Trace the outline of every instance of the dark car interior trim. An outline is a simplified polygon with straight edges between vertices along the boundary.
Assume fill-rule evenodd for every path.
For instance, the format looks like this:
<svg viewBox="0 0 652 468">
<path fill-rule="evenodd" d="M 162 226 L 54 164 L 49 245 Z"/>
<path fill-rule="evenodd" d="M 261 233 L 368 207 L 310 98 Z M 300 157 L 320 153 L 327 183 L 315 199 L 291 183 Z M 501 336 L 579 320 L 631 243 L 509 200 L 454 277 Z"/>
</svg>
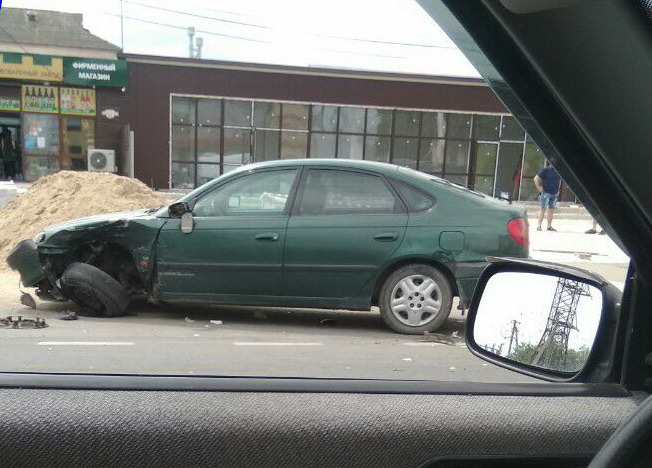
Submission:
<svg viewBox="0 0 652 468">
<path fill-rule="evenodd" d="M 234 377 L 151 375 L 46 373 L 0 373 L 0 388 L 34 388 L 126 390 L 210 391 L 225 392 L 282 392 L 395 394 L 480 395 L 507 395 L 569 397 L 602 397 L 623 398 L 632 395 L 618 384 L 603 384 L 510 383 L 443 381 L 399 380 L 347 379 Z"/>
</svg>

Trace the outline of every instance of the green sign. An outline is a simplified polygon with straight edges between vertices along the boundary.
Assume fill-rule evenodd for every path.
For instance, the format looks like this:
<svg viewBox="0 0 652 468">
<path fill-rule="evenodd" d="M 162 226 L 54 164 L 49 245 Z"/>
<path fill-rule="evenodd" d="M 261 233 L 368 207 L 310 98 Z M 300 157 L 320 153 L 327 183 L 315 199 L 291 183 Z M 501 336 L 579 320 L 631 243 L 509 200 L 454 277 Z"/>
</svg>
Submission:
<svg viewBox="0 0 652 468">
<path fill-rule="evenodd" d="M 0 97 L 0 110 L 7 111 L 20 111 L 20 99 L 16 98 L 12 98 Z"/>
<path fill-rule="evenodd" d="M 126 61 L 122 60 L 111 60 L 80 58 L 64 57 L 64 82 L 72 84 L 122 87 L 126 87 L 126 80 L 127 70 Z"/>
</svg>

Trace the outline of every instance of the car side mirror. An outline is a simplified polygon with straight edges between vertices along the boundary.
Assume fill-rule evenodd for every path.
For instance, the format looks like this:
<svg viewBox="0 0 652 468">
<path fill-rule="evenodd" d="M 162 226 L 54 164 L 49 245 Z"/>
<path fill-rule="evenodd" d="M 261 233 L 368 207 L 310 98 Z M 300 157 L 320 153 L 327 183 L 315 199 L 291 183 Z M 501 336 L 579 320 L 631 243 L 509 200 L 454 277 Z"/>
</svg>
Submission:
<svg viewBox="0 0 652 468">
<path fill-rule="evenodd" d="M 181 218 L 184 214 L 192 211 L 189 204 L 186 202 L 175 202 L 168 207 L 168 213 L 170 217 L 177 218 Z"/>
<path fill-rule="evenodd" d="M 467 345 L 474 354 L 497 365 L 528 375 L 554 381 L 574 381 L 591 374 L 592 381 L 603 381 L 610 361 L 609 349 L 614 343 L 620 292 L 612 285 L 598 275 L 576 268 L 528 260 L 490 259 L 490 263 L 480 278 L 470 306 L 466 334 Z"/>
</svg>

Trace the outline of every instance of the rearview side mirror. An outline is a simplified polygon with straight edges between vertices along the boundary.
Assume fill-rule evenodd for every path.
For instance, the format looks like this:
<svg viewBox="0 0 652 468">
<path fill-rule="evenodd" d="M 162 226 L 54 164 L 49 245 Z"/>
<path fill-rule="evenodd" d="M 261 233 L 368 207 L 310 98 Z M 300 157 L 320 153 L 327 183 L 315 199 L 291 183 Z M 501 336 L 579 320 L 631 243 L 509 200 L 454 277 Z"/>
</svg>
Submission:
<svg viewBox="0 0 652 468">
<path fill-rule="evenodd" d="M 186 202 L 178 202 L 171 204 L 168 208 L 168 213 L 170 217 L 177 218 L 181 218 L 184 214 L 192 211 L 189 204 Z"/>
<path fill-rule="evenodd" d="M 480 278 L 469 310 L 466 338 L 469 349 L 478 356 L 493 363 L 531 376 L 558 381 L 573 381 L 591 374 L 596 382 L 604 379 L 605 368 L 592 368 L 590 364 L 598 362 L 613 344 L 620 293 L 615 287 L 599 276 L 580 269 L 534 261 L 502 259 L 491 259 L 492 261 Z"/>
</svg>

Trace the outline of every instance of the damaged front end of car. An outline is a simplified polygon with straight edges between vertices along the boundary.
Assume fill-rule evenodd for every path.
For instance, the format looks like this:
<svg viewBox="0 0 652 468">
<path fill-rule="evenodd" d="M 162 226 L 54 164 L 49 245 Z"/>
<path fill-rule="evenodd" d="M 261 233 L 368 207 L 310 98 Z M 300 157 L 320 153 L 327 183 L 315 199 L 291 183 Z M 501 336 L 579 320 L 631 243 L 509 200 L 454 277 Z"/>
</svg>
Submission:
<svg viewBox="0 0 652 468">
<path fill-rule="evenodd" d="M 148 296 L 153 268 L 152 249 L 163 220 L 152 215 L 152 210 L 111 214 L 80 219 L 49 227 L 32 239 L 19 242 L 8 255 L 7 262 L 11 268 L 19 272 L 23 286 L 36 288 L 36 295 L 43 300 L 61 301 L 70 299 L 92 312 L 102 315 L 121 315 L 131 299 Z"/>
</svg>

